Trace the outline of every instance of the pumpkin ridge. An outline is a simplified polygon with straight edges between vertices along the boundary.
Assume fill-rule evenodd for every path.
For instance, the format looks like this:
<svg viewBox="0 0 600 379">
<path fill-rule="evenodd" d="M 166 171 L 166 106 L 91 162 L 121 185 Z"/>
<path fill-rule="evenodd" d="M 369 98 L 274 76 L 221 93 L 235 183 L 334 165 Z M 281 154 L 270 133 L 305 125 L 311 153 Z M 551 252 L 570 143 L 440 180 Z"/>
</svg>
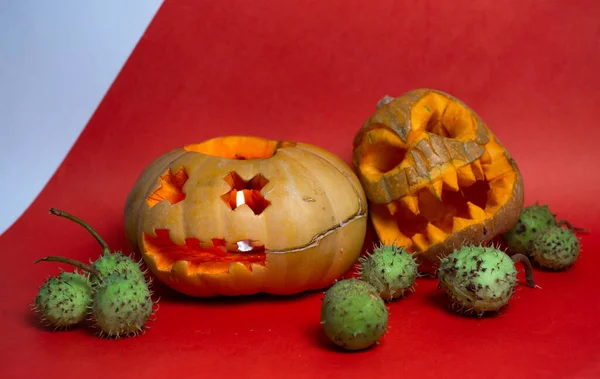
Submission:
<svg viewBox="0 0 600 379">
<path fill-rule="evenodd" d="M 406 113 L 401 107 L 397 107 L 393 109 L 391 106 L 386 106 L 381 109 L 386 111 L 388 116 L 386 120 L 389 124 L 389 127 L 396 131 L 400 137 L 402 141 L 409 144 L 408 137 L 412 131 L 410 126 L 410 124 L 406 131 L 402 128 L 400 123 L 396 120 L 396 116 L 393 112 L 395 111 L 401 113 L 404 118 L 408 120 L 408 116 Z"/>
<path fill-rule="evenodd" d="M 180 214 L 179 225 L 183 225 L 184 231 L 184 235 L 187 237 L 193 235 L 192 227 L 193 229 L 193 223 L 187 223 L 184 216 L 188 214 L 189 208 L 188 209 L 189 202 L 184 202 L 182 211 Z M 196 177 L 204 169 L 207 164 L 211 162 L 211 158 L 207 159 L 204 159 L 199 165 L 195 165 L 192 170 L 190 177 Z M 218 223 L 223 222 L 221 213 L 217 214 L 218 219 L 214 221 Z M 189 154 L 193 155 L 196 154 L 202 154 L 195 151 L 186 150 L 186 155 Z"/>
<path fill-rule="evenodd" d="M 361 218 L 366 217 L 367 214 L 363 203 L 361 197 L 353 184 L 345 174 L 340 170 L 325 159 L 312 151 L 304 149 L 300 146 L 297 146 L 299 149 L 312 155 L 326 164 L 332 167 L 349 182 L 354 192 L 355 192 L 358 203 L 358 210 L 352 215 L 320 233 L 315 235 L 307 244 L 287 249 L 279 250 L 267 250 L 268 253 L 273 254 L 281 254 L 302 251 L 313 247 L 318 246 L 319 242 L 328 235 L 335 232 L 336 230 L 345 226 Z M 294 157 L 288 154 L 283 150 L 280 152 L 286 154 L 293 159 Z M 329 203 L 333 204 L 328 195 L 326 197 Z"/>
<path fill-rule="evenodd" d="M 159 178 L 165 172 L 161 170 L 154 176 L 147 179 L 147 185 L 139 201 L 144 204 L 150 195 L 155 184 L 159 179 Z M 139 221 L 143 213 L 144 212 L 138 212 L 134 224 L 134 235 L 140 236 L 136 240 L 137 245 L 135 247 L 139 250 L 143 243 L 143 238 L 141 238 L 140 227 L 141 229 L 142 225 Z M 180 152 L 174 158 L 168 161 L 168 163 L 163 165 L 163 167 L 170 167 L 173 163 L 186 154 L 186 151 L 182 149 L 176 149 L 175 153 L 176 152 Z M 151 162 L 148 168 L 153 167 L 154 164 L 162 158 L 160 157 Z M 137 181 L 136 186 L 142 184 L 140 180 L 142 178 L 138 178 L 138 183 Z M 135 188 L 131 192 L 132 195 L 134 192 Z M 139 177 L 143 176 L 143 172 Z"/>
<path fill-rule="evenodd" d="M 302 148 L 302 146 L 298 146 L 299 149 L 313 155 L 326 164 L 332 167 L 341 174 L 344 178 L 350 185 L 355 193 L 357 197 L 357 200 L 359 204 L 359 210 L 364 210 L 364 205 L 362 201 L 362 198 L 359 192 L 346 173 L 342 172 L 339 168 L 332 164 L 323 157 L 310 150 Z"/>
</svg>

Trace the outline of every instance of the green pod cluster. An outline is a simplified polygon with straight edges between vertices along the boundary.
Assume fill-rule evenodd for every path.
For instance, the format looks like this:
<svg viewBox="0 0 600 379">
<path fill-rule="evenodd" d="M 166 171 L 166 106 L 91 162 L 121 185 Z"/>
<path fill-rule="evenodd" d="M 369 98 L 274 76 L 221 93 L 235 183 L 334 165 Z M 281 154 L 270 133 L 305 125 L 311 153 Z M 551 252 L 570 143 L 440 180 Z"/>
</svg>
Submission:
<svg viewBox="0 0 600 379">
<path fill-rule="evenodd" d="M 547 205 L 540 205 L 536 203 L 524 208 L 515 226 L 501 236 L 511 254 L 521 254 L 525 255 L 540 267 L 555 270 L 563 270 L 569 268 L 578 259 L 580 251 L 580 243 L 575 231 L 584 231 L 584 229 L 574 227 L 566 220 L 556 221 L 556 215 L 552 213 Z"/>
<path fill-rule="evenodd" d="M 524 208 L 517 222 L 513 228 L 502 235 L 502 239 L 506 244 L 510 252 L 518 254 L 528 254 L 533 239 L 545 229 L 552 226 L 556 226 L 557 222 L 555 216 L 550 210 L 548 205 L 533 204 Z"/>
<path fill-rule="evenodd" d="M 56 328 L 74 327 L 88 317 L 98 329 L 101 337 L 117 338 L 137 335 L 146 328 L 147 322 L 151 320 L 155 313 L 150 286 L 151 281 L 147 278 L 139 262 L 121 252 L 112 252 L 102 238 L 86 223 L 62 211 L 51 209 L 50 213 L 67 218 L 83 226 L 93 235 L 103 248 L 103 254 L 89 265 L 69 258 L 57 256 L 49 256 L 35 261 L 50 261 L 66 263 L 83 270 L 84 274 L 63 272 L 59 275 L 49 278 L 39 289 L 34 305 L 43 320 Z"/>
</svg>

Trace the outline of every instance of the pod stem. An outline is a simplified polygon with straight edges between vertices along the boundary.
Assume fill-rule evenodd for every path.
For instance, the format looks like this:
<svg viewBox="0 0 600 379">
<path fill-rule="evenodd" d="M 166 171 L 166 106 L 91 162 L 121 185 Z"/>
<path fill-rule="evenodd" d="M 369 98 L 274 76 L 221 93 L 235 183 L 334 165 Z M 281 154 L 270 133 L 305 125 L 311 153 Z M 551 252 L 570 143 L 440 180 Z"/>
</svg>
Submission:
<svg viewBox="0 0 600 379">
<path fill-rule="evenodd" d="M 585 233 L 589 232 L 588 231 L 587 229 L 582 228 L 573 226 L 568 220 L 561 220 L 558 222 L 558 226 L 566 225 L 569 229 L 580 232 Z"/>
<path fill-rule="evenodd" d="M 98 279 L 102 280 L 103 278 L 102 274 L 94 268 L 79 261 L 70 258 L 58 256 L 48 256 L 38 259 L 34 263 L 36 264 L 42 261 L 51 262 L 56 262 L 65 263 L 76 267 L 95 275 Z"/>
<path fill-rule="evenodd" d="M 86 229 L 98 242 L 101 246 L 103 250 L 103 254 L 110 254 L 110 249 L 108 245 L 100 236 L 91 226 L 80 219 L 66 212 L 54 208 L 50 208 L 49 213 L 58 216 L 66 218 L 80 225 Z"/>
<path fill-rule="evenodd" d="M 538 288 L 540 287 L 535 284 L 533 277 L 533 271 L 531 263 L 529 259 L 523 254 L 514 254 L 511 258 L 514 263 L 521 262 L 525 267 L 525 271 L 526 281 L 529 286 L 533 288 Z"/>
</svg>

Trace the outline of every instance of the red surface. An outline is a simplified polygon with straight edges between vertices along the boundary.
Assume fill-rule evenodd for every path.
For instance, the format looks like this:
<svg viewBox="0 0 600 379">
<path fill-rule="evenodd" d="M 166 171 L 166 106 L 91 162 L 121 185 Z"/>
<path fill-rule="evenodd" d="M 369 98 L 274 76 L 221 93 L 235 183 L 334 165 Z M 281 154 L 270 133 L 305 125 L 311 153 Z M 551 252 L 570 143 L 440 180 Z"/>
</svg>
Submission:
<svg viewBox="0 0 600 379">
<path fill-rule="evenodd" d="M 350 3 L 346 1 L 178 1 L 167 0 L 61 167 L 22 218 L 0 238 L 4 271 L 0 279 L 1 378 L 93 377 L 130 378 L 298 377 L 545 378 L 600 378 L 600 302 L 597 295 L 600 240 L 598 236 L 598 107 L 600 103 L 600 1 L 374 1 Z M 397 95 L 417 87 L 431 87 L 451 92 L 475 109 L 515 157 L 526 181 L 526 202 L 549 203 L 558 215 L 592 231 L 582 236 L 583 254 L 573 270 L 565 273 L 535 272 L 541 291 L 523 287 L 500 317 L 466 318 L 449 313 L 434 281 L 420 280 L 415 294 L 390 305 L 390 329 L 381 344 L 370 350 L 352 354 L 335 351 L 322 336 L 319 324 L 320 292 L 285 298 L 258 297 L 214 300 L 192 300 L 163 289 L 157 320 L 143 337 L 114 341 L 98 339 L 83 328 L 59 334 L 40 327 L 28 308 L 44 278 L 59 271 L 54 263 L 33 264 L 33 260 L 48 254 L 61 254 L 84 260 L 97 257 L 101 250 L 84 229 L 46 213 L 49 207 L 61 208 L 90 222 L 115 249 L 130 250 L 123 232 L 122 211 L 126 196 L 141 170 L 155 157 L 175 147 L 220 135 L 246 134 L 308 142 L 328 149 L 350 162 L 352 136 L 384 94 Z"/>
</svg>

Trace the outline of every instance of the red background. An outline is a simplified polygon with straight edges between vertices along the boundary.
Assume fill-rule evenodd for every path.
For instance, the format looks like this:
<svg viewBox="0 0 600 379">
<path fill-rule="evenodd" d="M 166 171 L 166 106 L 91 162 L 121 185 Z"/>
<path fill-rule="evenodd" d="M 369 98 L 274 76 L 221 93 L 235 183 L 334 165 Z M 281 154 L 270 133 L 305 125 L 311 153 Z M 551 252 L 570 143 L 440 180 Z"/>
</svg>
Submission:
<svg viewBox="0 0 600 379">
<path fill-rule="evenodd" d="M 598 189 L 598 108 L 600 104 L 600 2 L 568 0 L 480 1 L 185 1 L 165 2 L 63 164 L 25 214 L 0 239 L 4 268 L 0 281 L 1 376 L 5 378 L 70 377 L 283 377 L 337 377 L 594 378 L 600 377 L 600 303 L 598 299 Z M 204 300 L 190 299 L 158 286 L 161 307 L 151 330 L 141 337 L 115 341 L 98 339 L 84 328 L 58 334 L 43 329 L 28 308 L 44 278 L 58 272 L 58 264 L 33 264 L 34 259 L 50 254 L 61 254 L 88 261 L 101 251 L 84 229 L 46 213 L 49 207 L 61 208 L 90 222 L 114 249 L 130 250 L 124 235 L 122 216 L 124 201 L 141 170 L 155 157 L 173 148 L 221 135 L 246 134 L 314 143 L 337 154 L 350 163 L 352 137 L 383 95 L 395 95 L 423 86 L 448 91 L 474 108 L 514 156 L 525 178 L 526 203 L 549 203 L 557 215 L 592 231 L 581 237 L 583 252 L 574 269 L 563 273 L 534 272 L 541 291 L 521 286 L 513 301 L 498 317 L 468 318 L 450 314 L 434 280 L 420 280 L 415 294 L 390 305 L 390 331 L 373 350 L 347 354 L 331 348 L 319 329 L 320 291 L 287 298 L 258 297 Z"/>
</svg>

